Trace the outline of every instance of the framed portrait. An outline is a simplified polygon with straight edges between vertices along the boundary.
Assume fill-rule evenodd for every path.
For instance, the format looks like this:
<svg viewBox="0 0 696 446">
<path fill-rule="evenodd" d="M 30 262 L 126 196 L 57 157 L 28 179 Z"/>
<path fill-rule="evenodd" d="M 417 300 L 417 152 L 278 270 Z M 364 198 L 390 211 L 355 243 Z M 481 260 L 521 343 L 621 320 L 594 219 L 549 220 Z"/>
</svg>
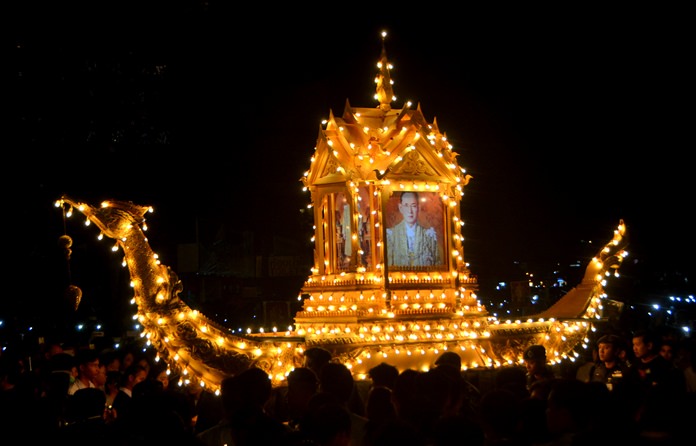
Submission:
<svg viewBox="0 0 696 446">
<path fill-rule="evenodd" d="M 334 229 L 334 236 L 333 234 L 335 256 L 334 265 L 338 271 L 344 271 L 349 267 L 352 254 L 352 217 L 349 197 L 345 194 L 340 192 L 333 194 L 334 210 L 334 217 L 332 222 Z"/>
<path fill-rule="evenodd" d="M 370 192 L 369 188 L 363 185 L 358 187 L 358 198 L 357 202 L 358 222 L 359 249 L 360 255 L 360 263 L 368 269 L 371 269 L 373 265 L 373 241 L 377 238 L 375 234 L 375 230 L 372 212 L 375 207 L 375 203 L 373 203 L 373 196 Z"/>
<path fill-rule="evenodd" d="M 426 270 L 446 269 L 445 245 L 444 206 L 438 193 L 432 192 L 408 191 L 400 191 L 395 193 L 387 200 L 385 212 L 387 263 L 390 269 L 405 270 L 419 269 Z"/>
</svg>

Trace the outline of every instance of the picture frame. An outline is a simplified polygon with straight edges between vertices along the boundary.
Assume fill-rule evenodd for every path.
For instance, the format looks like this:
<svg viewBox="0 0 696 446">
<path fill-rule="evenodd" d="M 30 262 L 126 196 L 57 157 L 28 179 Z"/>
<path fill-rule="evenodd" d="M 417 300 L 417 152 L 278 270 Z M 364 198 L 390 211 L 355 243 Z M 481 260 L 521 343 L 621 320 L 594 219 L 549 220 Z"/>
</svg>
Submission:
<svg viewBox="0 0 696 446">
<path fill-rule="evenodd" d="M 394 193 L 387 200 L 385 210 L 386 240 L 386 260 L 388 267 L 392 270 L 438 270 L 447 268 L 445 253 L 445 208 L 438 193 L 412 190 L 405 190 Z"/>
</svg>

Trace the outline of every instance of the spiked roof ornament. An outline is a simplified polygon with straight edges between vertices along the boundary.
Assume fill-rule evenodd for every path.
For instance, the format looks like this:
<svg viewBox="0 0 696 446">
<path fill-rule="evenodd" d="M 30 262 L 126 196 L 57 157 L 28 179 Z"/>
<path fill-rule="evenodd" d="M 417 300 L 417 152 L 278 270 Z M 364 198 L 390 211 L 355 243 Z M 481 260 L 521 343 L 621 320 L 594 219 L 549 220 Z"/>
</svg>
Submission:
<svg viewBox="0 0 696 446">
<path fill-rule="evenodd" d="M 386 112 L 392 109 L 390 104 L 395 98 L 392 87 L 393 82 L 390 76 L 390 71 L 392 66 L 388 61 L 384 43 L 386 36 L 386 31 L 381 32 L 382 40 L 382 47 L 380 60 L 377 65 L 379 69 L 379 73 L 375 79 L 376 86 L 376 92 L 375 97 L 380 103 L 379 108 Z"/>
</svg>

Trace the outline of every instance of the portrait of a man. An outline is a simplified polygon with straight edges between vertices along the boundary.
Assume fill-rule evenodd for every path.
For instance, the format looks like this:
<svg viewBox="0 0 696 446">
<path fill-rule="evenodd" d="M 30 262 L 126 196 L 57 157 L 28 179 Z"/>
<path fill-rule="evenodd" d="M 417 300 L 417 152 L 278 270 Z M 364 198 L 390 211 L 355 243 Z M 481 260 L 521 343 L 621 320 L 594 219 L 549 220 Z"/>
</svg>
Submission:
<svg viewBox="0 0 696 446">
<path fill-rule="evenodd" d="M 402 193 L 394 200 L 398 200 L 396 207 L 399 211 L 391 216 L 395 223 L 386 229 L 387 237 L 387 248 L 388 266 L 415 267 L 439 266 L 443 265 L 442 253 L 442 232 L 437 230 L 433 224 L 423 224 L 434 220 L 441 221 L 442 215 L 442 210 L 425 215 L 421 215 L 421 207 L 424 200 L 418 192 L 408 191 Z M 426 193 L 431 203 L 439 203 L 439 197 L 433 193 Z"/>
</svg>

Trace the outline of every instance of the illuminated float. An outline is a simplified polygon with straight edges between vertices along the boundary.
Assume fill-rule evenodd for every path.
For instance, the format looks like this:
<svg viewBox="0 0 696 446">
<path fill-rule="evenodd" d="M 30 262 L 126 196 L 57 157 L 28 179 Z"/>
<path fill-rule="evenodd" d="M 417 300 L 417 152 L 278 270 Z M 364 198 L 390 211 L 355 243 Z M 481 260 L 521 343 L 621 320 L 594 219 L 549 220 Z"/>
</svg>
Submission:
<svg viewBox="0 0 696 446">
<path fill-rule="evenodd" d="M 531 344 L 544 344 L 550 362 L 574 361 L 587 346 L 589 331 L 601 317 L 606 277 L 617 274 L 627 246 L 626 228 L 622 220 L 608 243 L 587 266 L 582 282 L 542 313 L 519 320 L 501 320 L 490 315 L 477 299 L 477 281 L 465 263 L 460 208 L 464 188 L 472 178 L 458 163 L 453 148 L 435 122 L 428 123 L 419 107 L 395 109 L 390 67 L 383 45 L 376 80 L 377 107 L 355 109 L 347 102 L 342 117 L 330 116 L 320 129 L 310 168 L 301 179 L 314 211 L 314 265 L 299 294 L 304 306 L 295 314 L 295 325 L 284 332 L 236 335 L 183 302 L 178 296 L 184 287 L 173 270 L 161 263 L 146 239 L 145 216 L 152 208 L 122 201 L 106 201 L 99 208 L 64 196 L 55 203 L 66 211 L 78 210 L 124 253 L 123 263 L 129 271 L 143 337 L 184 381 L 191 380 L 218 392 L 221 379 L 254 365 L 268 371 L 275 386 L 281 384 L 292 369 L 301 365 L 305 349 L 320 345 L 351 369 L 356 379 L 365 379 L 370 368 L 384 361 L 400 368 L 427 369 L 444 350 L 459 353 L 464 369 L 503 367 L 523 363 L 522 352 Z M 416 212 L 420 227 L 413 242 L 398 237 L 408 233 L 399 223 Z"/>
</svg>

